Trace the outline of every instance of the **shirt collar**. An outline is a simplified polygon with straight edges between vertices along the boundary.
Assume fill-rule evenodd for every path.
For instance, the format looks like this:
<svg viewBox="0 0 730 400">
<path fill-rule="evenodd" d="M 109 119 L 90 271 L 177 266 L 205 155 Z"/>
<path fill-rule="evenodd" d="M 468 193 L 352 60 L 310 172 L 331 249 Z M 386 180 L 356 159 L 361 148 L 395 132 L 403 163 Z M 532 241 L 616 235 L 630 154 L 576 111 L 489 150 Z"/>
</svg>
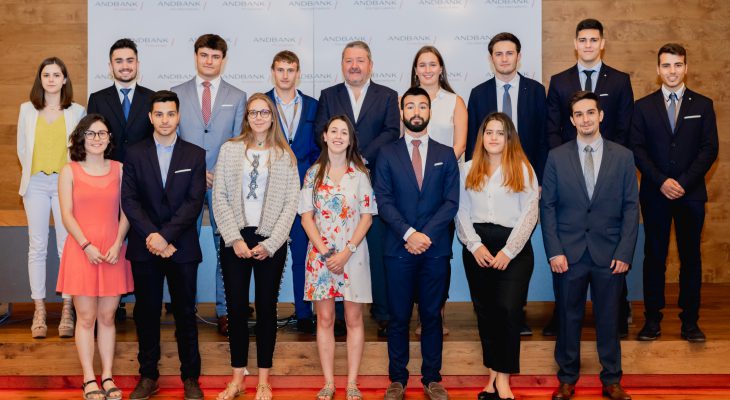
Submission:
<svg viewBox="0 0 730 400">
<path fill-rule="evenodd" d="M 509 82 L 504 82 L 497 78 L 495 78 L 496 82 L 496 85 L 498 89 L 502 89 L 503 88 L 505 84 L 511 84 L 510 88 L 514 88 L 519 86 L 520 76 L 518 72 Z"/>
<path fill-rule="evenodd" d="M 404 134 L 404 137 L 408 145 L 410 146 L 412 141 L 415 140 L 420 140 L 422 145 L 428 142 L 429 138 L 428 133 L 425 134 L 417 138 L 412 136 L 406 131 Z"/>
<path fill-rule="evenodd" d="M 597 139 L 592 143 L 590 145 L 593 149 L 594 152 L 598 151 L 602 146 L 604 142 L 603 138 L 602 137 L 599 132 Z M 577 144 L 579 151 L 581 151 L 582 152 L 585 147 L 588 143 L 584 141 L 582 141 L 580 137 L 579 135 L 576 139 Z"/>
<path fill-rule="evenodd" d="M 221 81 L 221 77 L 220 75 L 216 78 L 208 81 L 211 83 L 211 89 L 214 89 L 218 88 Z M 196 75 L 196 87 L 201 87 L 203 82 L 207 81 L 198 75 Z"/>
<path fill-rule="evenodd" d="M 117 93 L 121 93 L 121 89 L 125 89 L 125 88 L 121 86 L 119 82 L 115 80 L 114 83 Z M 132 90 L 130 90 L 130 94 L 134 92 L 136 88 L 136 82 L 135 80 L 128 88 Z"/>
<path fill-rule="evenodd" d="M 157 149 L 162 149 L 170 151 L 173 149 L 176 143 L 177 139 L 178 138 L 176 133 L 175 132 L 175 137 L 173 141 L 170 145 L 166 146 L 158 142 L 154 135 L 153 136 L 154 141 Z"/>
<path fill-rule="evenodd" d="M 680 87 L 674 92 L 673 92 L 669 89 L 663 84 L 662 85 L 662 91 L 665 102 L 669 102 L 669 97 L 671 93 L 676 93 L 677 99 L 678 100 L 682 99 L 686 87 L 684 83 L 682 83 Z"/>
<path fill-rule="evenodd" d="M 584 66 L 579 62 L 577 64 L 578 70 L 580 74 L 582 74 L 584 70 L 585 71 L 591 70 L 596 72 L 596 75 L 592 75 L 592 77 L 594 77 L 598 74 L 602 67 L 602 61 L 599 61 L 597 64 L 592 67 L 589 68 Z"/>
<path fill-rule="evenodd" d="M 284 106 L 290 106 L 294 104 L 300 103 L 302 100 L 302 98 L 298 90 L 294 92 L 296 93 L 296 94 L 294 98 L 290 103 L 286 104 L 283 101 L 279 96 L 275 89 L 273 91 L 276 103 L 281 105 Z"/>
<path fill-rule="evenodd" d="M 371 82 L 370 78 L 368 78 L 364 85 L 363 85 L 361 89 L 361 93 L 365 93 L 369 87 L 369 86 Z M 353 90 L 353 87 L 347 83 L 347 81 L 344 82 L 344 83 L 348 90 L 351 91 Z"/>
</svg>

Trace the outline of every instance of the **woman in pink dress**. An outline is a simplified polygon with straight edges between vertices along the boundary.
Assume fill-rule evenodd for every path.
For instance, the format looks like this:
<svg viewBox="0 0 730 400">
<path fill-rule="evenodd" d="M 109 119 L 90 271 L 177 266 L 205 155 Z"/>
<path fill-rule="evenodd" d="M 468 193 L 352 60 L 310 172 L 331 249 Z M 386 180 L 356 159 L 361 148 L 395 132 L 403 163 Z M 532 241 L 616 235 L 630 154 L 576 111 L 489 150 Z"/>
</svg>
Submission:
<svg viewBox="0 0 730 400">
<path fill-rule="evenodd" d="M 56 291 L 72 295 L 77 314 L 75 341 L 84 377 L 83 391 L 85 399 L 121 399 L 122 393 L 112 379 L 112 368 L 115 345 L 115 330 L 114 317 L 121 295 L 134 291 L 130 263 L 125 258 L 124 240 L 130 225 L 120 206 L 120 190 L 122 167 L 119 162 L 108 159 L 112 151 L 111 137 L 106 120 L 99 114 L 90 114 L 83 118 L 71 135 L 69 152 L 72 162 L 64 166 L 59 177 L 59 197 L 63 223 L 70 236 L 64 245 Z M 101 384 L 97 384 L 93 368 L 95 323 L 97 327 L 98 346 L 102 367 Z"/>
</svg>

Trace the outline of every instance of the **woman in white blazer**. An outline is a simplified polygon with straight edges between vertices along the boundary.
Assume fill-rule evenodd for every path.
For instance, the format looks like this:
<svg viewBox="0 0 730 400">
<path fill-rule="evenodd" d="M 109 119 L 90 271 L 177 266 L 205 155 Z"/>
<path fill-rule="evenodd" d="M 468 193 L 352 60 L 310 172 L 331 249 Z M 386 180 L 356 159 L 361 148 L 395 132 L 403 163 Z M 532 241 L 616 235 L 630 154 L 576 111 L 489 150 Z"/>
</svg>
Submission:
<svg viewBox="0 0 730 400">
<path fill-rule="evenodd" d="M 35 311 L 31 329 L 33 338 L 45 338 L 47 333 L 46 316 L 44 301 L 46 293 L 46 261 L 49 227 L 49 218 L 52 210 L 55 225 L 57 252 L 60 260 L 67 233 L 62 223 L 58 197 L 58 174 L 68 159 L 68 137 L 85 113 L 84 107 L 73 102 L 72 84 L 63 61 L 55 57 L 51 57 L 42 61 L 38 69 L 33 86 L 30 92 L 30 101 L 21 104 L 17 132 L 17 155 L 21 164 L 22 172 L 19 194 L 22 196 L 27 218 L 29 238 L 28 265 L 31 296 L 35 304 Z M 59 336 L 72 338 L 74 331 L 71 296 L 64 296 L 64 301 L 61 321 L 59 325 Z"/>
</svg>

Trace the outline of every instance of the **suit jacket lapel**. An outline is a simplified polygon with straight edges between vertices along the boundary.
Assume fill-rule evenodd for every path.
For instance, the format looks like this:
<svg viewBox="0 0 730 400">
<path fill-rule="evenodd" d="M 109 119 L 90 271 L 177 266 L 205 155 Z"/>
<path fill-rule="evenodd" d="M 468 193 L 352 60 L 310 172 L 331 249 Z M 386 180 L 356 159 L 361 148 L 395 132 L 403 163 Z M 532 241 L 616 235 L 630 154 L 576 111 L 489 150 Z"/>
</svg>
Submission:
<svg viewBox="0 0 730 400">
<path fill-rule="evenodd" d="M 133 97 L 128 118 L 126 121 L 126 127 L 129 127 L 135 118 L 140 114 L 144 114 L 144 110 L 145 102 L 142 97 L 139 91 L 139 84 L 135 88 L 135 93 Z"/>
<path fill-rule="evenodd" d="M 599 196 L 600 190 L 603 186 L 603 182 L 607 179 L 607 175 L 612 172 L 614 157 L 613 151 L 613 147 L 604 138 L 603 145 L 603 153 L 601 159 L 601 163 L 599 167 L 599 171 L 594 190 L 593 195 L 591 199 L 591 203 Z"/>
<path fill-rule="evenodd" d="M 527 103 L 528 95 L 527 91 L 528 89 L 525 83 L 526 79 L 521 73 L 520 75 L 520 79 L 518 100 L 517 107 L 517 117 L 515 121 L 519 123 L 519 121 L 527 121 L 528 117 L 529 110 L 527 109 L 528 105 Z M 523 137 L 528 132 L 522 128 Z"/>
<path fill-rule="evenodd" d="M 688 114 L 688 110 L 692 107 L 693 101 L 692 92 L 688 89 L 685 88 L 679 109 L 675 126 L 675 134 L 679 134 L 682 123 L 683 125 L 684 117 Z"/>
<path fill-rule="evenodd" d="M 430 138 L 428 140 L 428 148 L 425 160 L 425 167 L 422 187 L 420 192 L 425 192 L 426 189 L 431 180 L 432 175 L 434 175 L 434 165 L 436 161 L 436 157 L 435 152 L 433 148 L 433 143 L 437 143 Z M 414 175 L 415 178 L 415 172 Z"/>
<path fill-rule="evenodd" d="M 213 121 L 218 113 L 220 112 L 222 104 L 224 104 L 225 100 L 228 96 L 229 88 L 226 82 L 221 79 L 220 86 L 217 92 L 214 104 L 212 105 L 211 116 L 209 123 Z M 202 118 L 202 110 L 201 112 L 201 120 Z"/>
<path fill-rule="evenodd" d="M 345 110 L 346 114 L 353 124 L 356 125 L 356 121 L 354 117 L 353 105 L 351 104 L 350 99 L 347 88 L 343 82 L 338 89 L 338 100 L 341 104 L 341 109 Z"/>
<path fill-rule="evenodd" d="M 487 109 L 484 111 L 494 110 L 498 110 L 498 108 L 496 96 L 497 96 L 496 91 L 496 77 L 495 77 L 487 81 L 486 89 L 486 93 L 487 97 L 486 99 Z M 482 121 L 477 121 L 478 124 L 481 125 Z M 483 114 L 486 116 L 487 113 Z"/>
<path fill-rule="evenodd" d="M 302 127 L 306 122 L 306 116 L 309 110 L 309 102 L 305 101 L 304 96 L 298 89 L 297 91 L 301 98 L 300 103 L 299 120 L 295 132 L 294 140 L 292 141 L 297 141 L 301 136 L 296 134 L 300 132 Z"/>
<path fill-rule="evenodd" d="M 126 127 L 126 122 L 124 118 L 122 107 L 117 90 L 115 85 L 112 85 L 107 91 L 105 96 L 109 106 L 113 113 L 114 117 L 118 120 L 119 126 Z M 113 132 L 113 134 L 117 134 L 117 132 Z M 135 99 L 138 96 L 134 96 Z M 131 115 L 131 109 L 130 112 Z"/>
<path fill-rule="evenodd" d="M 568 95 L 570 97 L 574 93 L 578 91 L 582 90 L 579 75 L 577 64 L 570 69 L 569 78 L 569 82 L 571 86 L 570 91 Z"/>
<path fill-rule="evenodd" d="M 606 63 L 602 64 L 601 68 L 596 76 L 596 78 L 593 92 L 597 94 L 598 95 L 600 95 L 599 89 L 601 89 L 604 85 L 604 84 L 608 79 L 609 75 L 605 64 Z"/>
<path fill-rule="evenodd" d="M 181 140 L 178 138 L 173 148 L 173 152 L 171 158 L 166 179 L 165 192 L 169 192 L 171 187 L 173 184 L 173 178 L 177 169 L 178 165 L 181 161 L 183 157 L 181 146 Z"/>
<path fill-rule="evenodd" d="M 203 120 L 201 107 L 198 99 L 196 83 L 196 78 L 194 78 L 189 81 L 186 87 L 188 101 L 190 108 L 189 112 L 195 115 L 198 120 L 201 127 L 205 127 L 206 126 Z M 220 96 L 220 88 L 218 94 Z M 217 96 L 216 99 L 217 100 L 219 96 Z"/>
<path fill-rule="evenodd" d="M 576 141 L 571 141 L 574 145 L 573 149 L 569 153 L 568 157 L 575 173 L 585 199 L 589 201 L 588 194 L 585 179 L 582 169 L 578 153 L 578 149 Z M 595 187 L 594 189 L 594 195 L 595 193 Z"/>
<path fill-rule="evenodd" d="M 397 154 L 403 165 L 404 170 L 407 171 L 406 174 L 408 176 L 408 180 L 412 183 L 416 190 L 418 191 L 418 185 L 417 181 L 410 156 L 407 148 L 408 144 L 406 142 L 405 138 L 401 138 L 399 143 L 398 148 Z"/>
<path fill-rule="evenodd" d="M 373 105 L 376 101 L 378 88 L 371 80 L 371 82 L 364 99 L 358 117 L 358 121 L 363 119 L 366 113 Z"/>
<path fill-rule="evenodd" d="M 156 149 L 156 145 L 154 139 L 150 139 L 148 148 L 147 146 L 148 157 L 147 157 L 150 163 L 150 170 L 153 172 L 151 173 L 155 178 L 157 187 L 160 191 L 164 191 L 161 175 L 159 162 Z"/>
<path fill-rule="evenodd" d="M 670 126 L 669 122 L 667 109 L 665 105 L 664 97 L 663 93 L 660 88 L 655 94 L 653 100 L 654 106 L 655 104 L 657 114 L 662 121 L 665 128 L 665 133 L 672 135 L 673 133 Z"/>
</svg>

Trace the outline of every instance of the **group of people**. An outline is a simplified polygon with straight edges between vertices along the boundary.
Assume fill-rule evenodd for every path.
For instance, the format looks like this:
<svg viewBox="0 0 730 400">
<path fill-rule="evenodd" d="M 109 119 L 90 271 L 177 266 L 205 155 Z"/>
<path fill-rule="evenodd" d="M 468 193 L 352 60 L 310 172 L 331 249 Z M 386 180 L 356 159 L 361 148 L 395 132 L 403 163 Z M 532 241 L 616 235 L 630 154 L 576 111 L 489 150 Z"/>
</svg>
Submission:
<svg viewBox="0 0 730 400">
<path fill-rule="evenodd" d="M 444 304 L 447 298 L 454 233 L 463 244 L 464 266 L 477 319 L 484 364 L 490 371 L 479 400 L 513 398 L 509 377 L 520 371 L 520 337 L 534 257 L 530 239 L 539 217 L 557 299 L 551 328 L 557 335 L 555 355 L 560 385 L 551 398 L 571 399 L 580 371 L 580 336 L 587 290 L 591 288 L 604 395 L 614 399 L 631 399 L 621 386 L 620 338 L 627 320 L 625 278 L 633 258 L 641 207 L 646 223 L 644 286 L 646 321 L 638 339 L 653 340 L 659 335 L 670 222 L 675 221 L 681 261 L 682 337 L 692 342 L 706 340 L 698 325 L 701 266 L 699 242 L 707 196 L 703 177 L 718 155 L 717 129 L 711 100 L 686 88 L 687 52 L 678 43 L 661 46 L 657 56 L 662 88 L 635 103 L 628 75 L 602 63 L 603 25 L 589 18 L 577 24 L 575 39 L 578 64 L 552 77 L 547 94 L 542 84 L 518 73 L 521 43 L 511 32 L 494 35 L 488 46 L 494 77 L 473 89 L 467 106 L 449 85 L 443 57 L 434 46 L 424 46 L 413 59 L 410 88 L 401 95 L 370 80 L 373 62 L 369 46 L 360 40 L 346 44 L 341 60 L 344 82 L 323 90 L 318 101 L 297 90 L 301 65 L 293 51 L 278 52 L 270 67 L 275 88 L 250 96 L 221 79 L 228 44 L 218 35 L 204 34 L 193 44 L 197 76 L 170 90 L 152 91 L 137 84 L 138 57 L 135 42 L 125 38 L 113 43 L 108 56 L 114 85 L 90 95 L 87 112 L 73 101 L 71 82 L 62 60 L 50 57 L 40 64 L 29 102 L 22 105 L 18 128 L 18 154 L 22 167 L 21 191 L 28 217 L 30 286 L 36 306 L 32 327 L 33 337 L 46 337 L 45 266 L 49 213 L 53 210 L 61 265 L 56 290 L 65 296 L 60 335 L 74 336 L 72 301 L 78 317 L 74 333 L 84 377 L 85 399 L 119 399 L 123 394 L 113 381 L 114 315 L 122 295 L 134 292 L 141 378 L 128 399 L 147 399 L 158 391 L 163 283 L 167 278 L 186 400 L 204 398 L 198 380 L 201 368 L 195 312 L 197 269 L 202 259 L 199 238 L 203 207 L 207 205 L 218 254 L 216 304 L 219 331 L 229 337 L 232 377 L 217 399 L 232 400 L 245 391 L 249 343 L 249 289 L 252 272 L 255 281 L 257 400 L 273 398 L 269 379 L 276 339 L 276 307 L 287 251 L 291 250 L 297 330 L 316 334 L 324 381 L 317 400 L 332 400 L 335 394 L 334 372 L 335 335 L 347 332 L 347 400 L 362 400 L 357 381 L 364 344 L 364 304 L 371 303 L 380 336 L 387 336 L 390 380 L 385 400 L 403 399 L 409 379 L 409 326 L 415 302 L 419 309 L 423 391 L 432 400 L 449 398 L 441 382 Z M 102 364 L 101 382 L 97 383 L 93 368 L 95 325 Z M 641 173 L 641 191 L 637 185 L 636 166 Z"/>
</svg>

